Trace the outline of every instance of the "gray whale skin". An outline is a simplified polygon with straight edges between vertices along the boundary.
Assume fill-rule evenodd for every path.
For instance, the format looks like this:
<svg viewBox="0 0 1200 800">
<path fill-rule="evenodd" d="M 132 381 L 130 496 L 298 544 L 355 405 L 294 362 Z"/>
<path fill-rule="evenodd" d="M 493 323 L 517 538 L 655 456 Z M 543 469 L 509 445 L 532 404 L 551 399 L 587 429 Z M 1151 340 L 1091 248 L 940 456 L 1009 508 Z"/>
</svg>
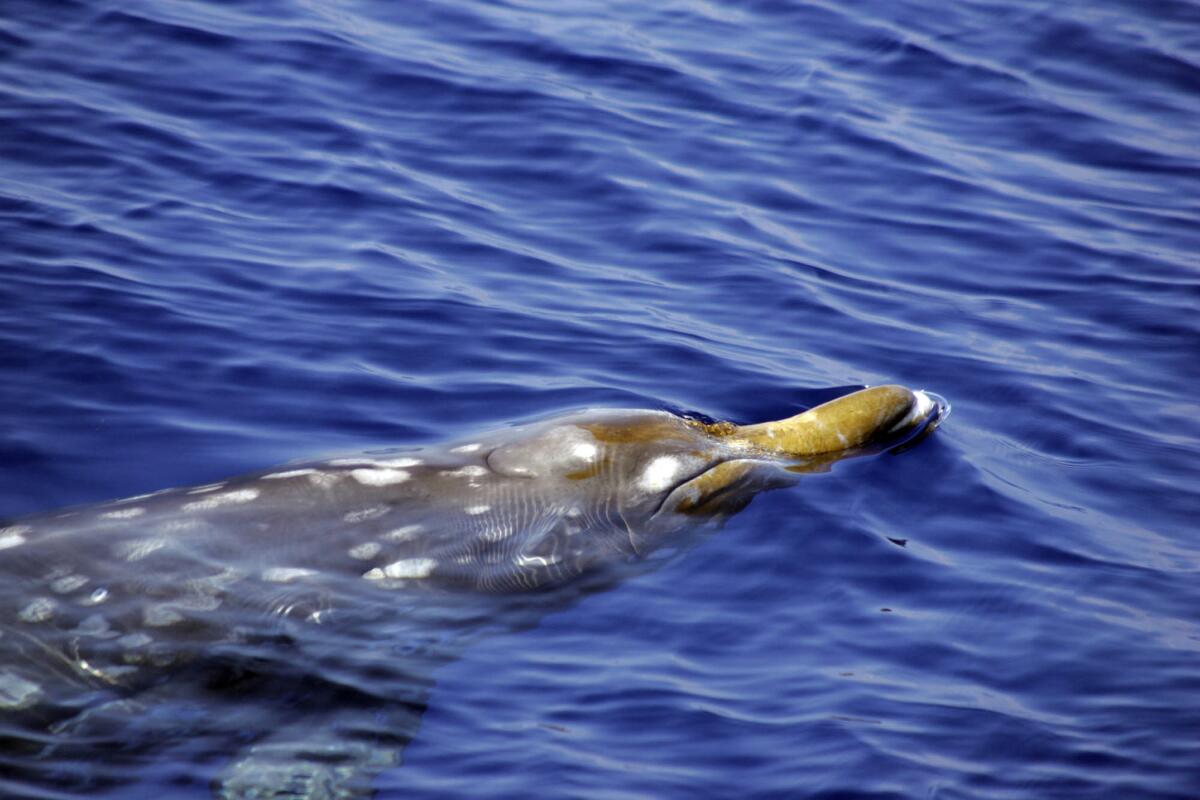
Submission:
<svg viewBox="0 0 1200 800">
<path fill-rule="evenodd" d="M 679 545 L 681 533 L 720 521 L 763 492 L 840 460 L 913 443 L 943 420 L 948 407 L 936 397 L 891 385 L 853 392 L 786 420 L 744 426 L 702 422 L 659 411 L 589 410 L 493 433 L 439 449 L 401 451 L 286 466 L 204 486 L 188 487 L 0 523 L 0 795 L 21 797 L 126 785 L 136 794 L 137 771 L 153 763 L 193 764 L 209 792 L 223 798 L 369 797 L 375 776 L 395 764 L 415 731 L 436 669 L 486 630 L 521 628 L 583 591 L 593 591 L 653 562 L 651 553 Z"/>
</svg>

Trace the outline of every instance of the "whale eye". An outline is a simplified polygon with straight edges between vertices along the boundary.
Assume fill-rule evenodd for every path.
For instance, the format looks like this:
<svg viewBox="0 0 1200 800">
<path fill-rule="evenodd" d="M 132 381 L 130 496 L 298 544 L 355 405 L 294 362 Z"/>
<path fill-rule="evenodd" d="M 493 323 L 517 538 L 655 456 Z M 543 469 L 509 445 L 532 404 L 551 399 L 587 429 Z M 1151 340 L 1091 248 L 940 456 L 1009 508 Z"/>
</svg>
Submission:
<svg viewBox="0 0 1200 800">
<path fill-rule="evenodd" d="M 495 472 L 503 476 L 536 478 L 556 475 L 565 476 L 588 471 L 596 462 L 600 453 L 600 447 L 591 433 L 575 425 L 564 425 L 551 428 L 536 436 L 496 447 L 487 457 L 487 464 Z"/>
</svg>

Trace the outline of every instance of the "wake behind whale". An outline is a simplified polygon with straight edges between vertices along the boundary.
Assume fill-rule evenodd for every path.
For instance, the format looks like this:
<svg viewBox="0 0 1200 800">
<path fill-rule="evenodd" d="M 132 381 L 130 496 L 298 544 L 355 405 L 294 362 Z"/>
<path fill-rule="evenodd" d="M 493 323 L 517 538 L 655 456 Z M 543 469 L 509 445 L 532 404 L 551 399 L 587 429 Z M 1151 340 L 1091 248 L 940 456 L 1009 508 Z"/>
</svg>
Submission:
<svg viewBox="0 0 1200 800">
<path fill-rule="evenodd" d="M 689 531 L 712 526 L 744 507 L 759 492 L 791 483 L 838 460 L 910 444 L 940 424 L 947 406 L 924 393 L 885 385 L 855 392 L 788 419 L 748 426 L 696 421 L 660 411 L 590 410 L 483 436 L 441 449 L 416 450 L 292 465 L 224 481 L 11 521 L 0 528 L 0 786 L 5 795 L 37 796 L 39 791 L 80 791 L 127 782 L 130 765 L 164 751 L 223 761 L 213 790 L 221 797 L 353 797 L 370 795 L 372 775 L 398 763 L 404 745 L 416 732 L 434 671 L 480 634 L 532 624 L 546 612 L 654 563 L 653 555 L 682 546 Z"/>
</svg>

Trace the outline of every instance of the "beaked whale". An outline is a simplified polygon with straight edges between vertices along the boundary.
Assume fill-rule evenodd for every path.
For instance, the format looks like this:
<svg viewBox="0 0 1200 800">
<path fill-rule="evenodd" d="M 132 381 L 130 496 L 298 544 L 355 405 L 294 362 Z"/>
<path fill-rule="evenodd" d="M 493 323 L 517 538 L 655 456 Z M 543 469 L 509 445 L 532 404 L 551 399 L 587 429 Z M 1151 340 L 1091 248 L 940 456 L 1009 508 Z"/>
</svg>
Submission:
<svg viewBox="0 0 1200 800">
<path fill-rule="evenodd" d="M 910 444 L 936 428 L 949 409 L 939 398 L 894 385 L 851 393 L 785 420 L 743 426 L 685 418 L 664 411 L 588 410 L 485 435 L 438 450 L 411 450 L 296 464 L 202 486 L 182 488 L 0 523 L 0 791 L 18 795 L 37 786 L 83 788 L 96 777 L 61 771 L 64 752 L 88 762 L 96 743 L 133 735 L 162 748 L 167 737 L 233 753 L 213 788 L 220 797 L 356 797 L 369 795 L 371 776 L 394 763 L 417 725 L 432 671 L 478 630 L 497 604 L 541 614 L 550 606 L 519 599 L 610 582 L 696 526 L 721 521 L 762 493 L 843 459 Z"/>
</svg>

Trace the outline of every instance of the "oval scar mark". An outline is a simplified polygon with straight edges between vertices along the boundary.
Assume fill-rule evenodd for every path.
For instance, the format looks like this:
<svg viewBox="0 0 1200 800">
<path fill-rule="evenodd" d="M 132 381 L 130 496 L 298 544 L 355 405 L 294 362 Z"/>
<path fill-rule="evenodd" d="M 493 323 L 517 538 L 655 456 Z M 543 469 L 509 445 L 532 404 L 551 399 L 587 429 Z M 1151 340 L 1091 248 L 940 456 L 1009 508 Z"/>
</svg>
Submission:
<svg viewBox="0 0 1200 800">
<path fill-rule="evenodd" d="M 106 519 L 128 519 L 140 516 L 146 513 L 146 509 L 139 507 L 123 509 L 102 513 L 100 517 Z"/>
<path fill-rule="evenodd" d="M 253 488 L 247 488 L 212 496 L 207 498 L 182 505 L 182 510 L 186 512 L 210 510 L 221 506 L 249 502 L 260 496 L 260 490 Z"/>
<path fill-rule="evenodd" d="M 72 574 L 57 579 L 51 582 L 50 587 L 55 593 L 62 594 L 66 594 L 74 591 L 89 583 L 90 579 L 84 576 L 76 574 Z"/>
<path fill-rule="evenodd" d="M 401 469 L 379 468 L 362 468 L 351 470 L 351 477 L 360 483 L 367 485 L 380 486 L 402 483 L 410 478 L 410 473 Z"/>
<path fill-rule="evenodd" d="M 97 588 L 84 600 L 80 602 L 85 605 L 98 605 L 108 599 L 109 595 L 109 591 L 104 588 Z"/>
<path fill-rule="evenodd" d="M 135 648 L 142 647 L 153 642 L 153 638 L 146 634 L 141 632 L 137 632 L 128 634 L 117 639 L 117 644 L 127 648 Z"/>
<path fill-rule="evenodd" d="M 18 616 L 22 621 L 33 623 L 46 621 L 52 617 L 57 607 L 57 603 L 49 598 L 40 597 L 35 599 L 19 611 Z"/>
<path fill-rule="evenodd" d="M 483 514 L 490 510 L 491 506 L 487 505 L 468 506 L 464 510 L 467 515 L 478 515 Z"/>
<path fill-rule="evenodd" d="M 338 481 L 338 476 L 334 474 L 319 472 L 308 475 L 308 479 L 313 485 L 328 488 Z"/>
<path fill-rule="evenodd" d="M 163 627 L 175 624 L 183 620 L 183 616 L 176 611 L 166 606 L 151 606 L 143 610 L 143 621 L 147 626 L 156 627 Z"/>
<path fill-rule="evenodd" d="M 86 637 L 104 639 L 111 638 L 118 635 L 117 631 L 113 631 L 109 623 L 104 617 L 99 614 L 92 614 L 79 623 L 72 632 Z"/>
<path fill-rule="evenodd" d="M 281 567 L 265 569 L 262 574 L 262 579 L 269 582 L 278 583 L 287 583 L 302 578 L 318 574 L 315 570 L 303 568 Z"/>
<path fill-rule="evenodd" d="M 381 568 L 374 568 L 364 573 L 363 578 L 370 580 L 381 580 L 385 578 L 420 578 L 427 577 L 437 565 L 437 561 L 429 558 L 411 558 L 394 562 Z"/>
<path fill-rule="evenodd" d="M 382 550 L 381 545 L 375 542 L 367 542 L 348 549 L 348 554 L 350 557 L 358 560 L 368 560 L 373 558 Z"/>
<path fill-rule="evenodd" d="M 215 595 L 209 594 L 198 593 L 185 596 L 175 600 L 175 604 L 181 608 L 188 610 L 201 611 L 212 611 L 219 607 L 223 602 L 221 598 Z"/>
<path fill-rule="evenodd" d="M 373 459 L 371 463 L 377 466 L 384 467 L 404 468 L 418 466 L 424 462 L 421 459 L 409 457 L 399 457 L 401 458 L 381 459 Z"/>
<path fill-rule="evenodd" d="M 0 675 L 0 709 L 7 710 L 21 710 L 34 704 L 42 693 L 40 685 L 8 671 L 2 671 Z"/>
<path fill-rule="evenodd" d="M 18 546 L 26 542 L 24 535 L 32 530 L 31 526 L 23 525 L 18 525 L 0 529 L 0 550 Z"/>
<path fill-rule="evenodd" d="M 641 477 L 639 484 L 642 488 L 651 491 L 660 491 L 670 486 L 678 471 L 679 463 L 677 459 L 671 456 L 661 456 L 652 460 L 646 468 Z"/>
<path fill-rule="evenodd" d="M 422 530 L 422 526 L 414 524 L 394 529 L 384 534 L 383 538 L 390 541 L 400 541 L 411 538 L 416 534 Z"/>
</svg>

